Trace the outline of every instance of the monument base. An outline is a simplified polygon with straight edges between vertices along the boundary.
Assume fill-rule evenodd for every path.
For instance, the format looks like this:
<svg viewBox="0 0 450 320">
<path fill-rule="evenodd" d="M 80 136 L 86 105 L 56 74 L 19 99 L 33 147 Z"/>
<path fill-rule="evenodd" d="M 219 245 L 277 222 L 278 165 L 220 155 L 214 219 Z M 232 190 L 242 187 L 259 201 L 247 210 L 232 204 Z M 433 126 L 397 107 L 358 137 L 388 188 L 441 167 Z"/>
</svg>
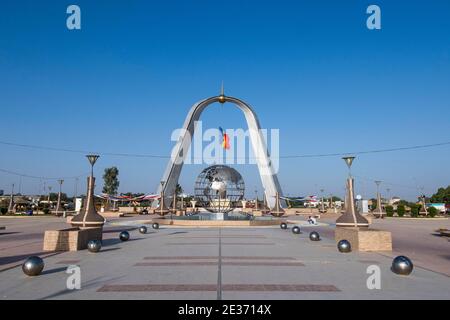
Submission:
<svg viewBox="0 0 450 320">
<path fill-rule="evenodd" d="M 223 221 L 227 219 L 228 218 L 228 214 L 227 213 L 219 212 L 217 213 L 211 213 L 210 216 L 210 220 L 217 221 Z"/>
<path fill-rule="evenodd" d="M 378 230 L 367 228 L 343 227 L 336 227 L 335 232 L 335 237 L 336 243 L 344 239 L 350 242 L 352 247 L 352 250 L 357 251 L 361 251 L 365 252 L 370 251 L 392 251 L 392 237 L 391 232 Z"/>
<path fill-rule="evenodd" d="M 43 251 L 77 251 L 86 249 L 87 245 L 90 240 L 102 240 L 102 228 L 81 228 L 76 227 L 72 228 L 58 230 L 49 230 L 45 231 L 43 249 Z"/>
</svg>

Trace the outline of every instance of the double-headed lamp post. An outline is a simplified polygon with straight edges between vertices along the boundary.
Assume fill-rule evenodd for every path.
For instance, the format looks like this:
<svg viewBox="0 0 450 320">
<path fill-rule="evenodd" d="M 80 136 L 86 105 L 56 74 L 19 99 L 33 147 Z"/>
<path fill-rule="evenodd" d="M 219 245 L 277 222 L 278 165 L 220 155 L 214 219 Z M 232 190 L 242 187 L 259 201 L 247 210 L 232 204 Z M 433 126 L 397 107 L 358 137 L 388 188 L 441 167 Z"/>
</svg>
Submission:
<svg viewBox="0 0 450 320">
<path fill-rule="evenodd" d="M 347 193 L 345 201 L 345 211 L 343 215 L 336 220 L 336 226 L 341 227 L 368 227 L 368 220 L 355 211 L 354 194 L 354 180 L 351 174 L 351 167 L 353 162 L 355 158 L 354 156 L 349 156 L 341 158 L 347 163 L 348 170 L 347 187 L 346 189 Z"/>
<path fill-rule="evenodd" d="M 100 155 L 91 154 L 86 156 L 91 166 L 91 171 L 90 175 L 87 179 L 87 194 L 85 203 L 79 214 L 75 216 L 71 221 L 71 224 L 74 226 L 86 228 L 99 228 L 103 227 L 105 220 L 102 216 L 98 214 L 95 208 L 94 200 L 94 196 L 95 180 L 93 173 L 93 169 L 94 165 L 98 159 Z"/>
</svg>

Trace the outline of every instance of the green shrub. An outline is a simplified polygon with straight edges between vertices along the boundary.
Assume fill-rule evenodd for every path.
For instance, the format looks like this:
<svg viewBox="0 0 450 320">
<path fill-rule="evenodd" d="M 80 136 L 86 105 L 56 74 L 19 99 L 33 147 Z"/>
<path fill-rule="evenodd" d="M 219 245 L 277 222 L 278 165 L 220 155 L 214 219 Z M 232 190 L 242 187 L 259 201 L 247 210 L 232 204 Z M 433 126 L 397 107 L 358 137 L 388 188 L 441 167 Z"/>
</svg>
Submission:
<svg viewBox="0 0 450 320">
<path fill-rule="evenodd" d="M 403 217 L 405 214 L 405 206 L 403 205 L 398 205 L 397 208 L 397 214 L 399 217 Z"/>
<path fill-rule="evenodd" d="M 50 209 L 48 208 L 44 208 L 43 211 L 44 214 L 46 215 L 50 214 Z"/>
<path fill-rule="evenodd" d="M 0 212 L 3 216 L 4 215 L 8 212 L 8 208 L 3 207 L 1 209 L 0 207 Z"/>
<path fill-rule="evenodd" d="M 432 218 L 436 216 L 438 214 L 438 210 L 434 207 L 433 206 L 428 208 L 427 207 L 428 216 L 432 217 Z"/>
<path fill-rule="evenodd" d="M 385 207 L 386 213 L 388 217 L 392 217 L 394 213 L 394 211 L 393 206 L 389 205 Z"/>
<path fill-rule="evenodd" d="M 412 204 L 411 206 L 410 204 L 411 211 L 410 215 L 412 216 L 410 217 L 418 217 L 420 210 L 421 206 L 416 204 Z"/>
</svg>

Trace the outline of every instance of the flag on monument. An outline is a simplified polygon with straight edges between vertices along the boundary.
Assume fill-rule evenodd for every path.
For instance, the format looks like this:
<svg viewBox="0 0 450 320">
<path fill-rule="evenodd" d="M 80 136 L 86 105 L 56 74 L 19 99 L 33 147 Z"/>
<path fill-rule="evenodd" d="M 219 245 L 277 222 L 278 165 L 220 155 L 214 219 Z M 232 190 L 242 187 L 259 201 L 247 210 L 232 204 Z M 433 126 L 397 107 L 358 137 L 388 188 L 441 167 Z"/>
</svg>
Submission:
<svg viewBox="0 0 450 320">
<path fill-rule="evenodd" d="M 227 150 L 231 149 L 230 148 L 230 145 L 229 138 L 228 134 L 224 132 L 225 131 L 221 128 L 223 127 L 219 127 L 220 132 L 221 130 L 222 138 L 222 147 Z"/>
</svg>

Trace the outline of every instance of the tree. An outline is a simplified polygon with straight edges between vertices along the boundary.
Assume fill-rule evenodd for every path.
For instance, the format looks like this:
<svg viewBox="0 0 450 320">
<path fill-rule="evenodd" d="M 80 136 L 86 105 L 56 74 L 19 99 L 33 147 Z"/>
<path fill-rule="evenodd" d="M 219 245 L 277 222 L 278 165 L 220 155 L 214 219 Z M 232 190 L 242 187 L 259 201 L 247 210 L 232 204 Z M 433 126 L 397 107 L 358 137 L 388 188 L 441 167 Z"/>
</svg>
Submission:
<svg viewBox="0 0 450 320">
<path fill-rule="evenodd" d="M 103 177 L 104 181 L 104 186 L 102 192 L 111 195 L 116 195 L 118 190 L 118 188 L 120 183 L 118 179 L 119 171 L 116 167 L 110 167 L 112 168 L 107 168 L 105 169 Z"/>
<path fill-rule="evenodd" d="M 432 203 L 445 203 L 449 204 L 450 202 L 450 186 L 446 187 L 448 188 L 439 188 L 438 190 L 435 194 L 431 196 L 430 201 Z"/>
<path fill-rule="evenodd" d="M 405 207 L 406 206 L 401 204 L 397 206 L 397 214 L 399 217 L 403 217 L 404 216 L 406 211 Z"/>
</svg>

